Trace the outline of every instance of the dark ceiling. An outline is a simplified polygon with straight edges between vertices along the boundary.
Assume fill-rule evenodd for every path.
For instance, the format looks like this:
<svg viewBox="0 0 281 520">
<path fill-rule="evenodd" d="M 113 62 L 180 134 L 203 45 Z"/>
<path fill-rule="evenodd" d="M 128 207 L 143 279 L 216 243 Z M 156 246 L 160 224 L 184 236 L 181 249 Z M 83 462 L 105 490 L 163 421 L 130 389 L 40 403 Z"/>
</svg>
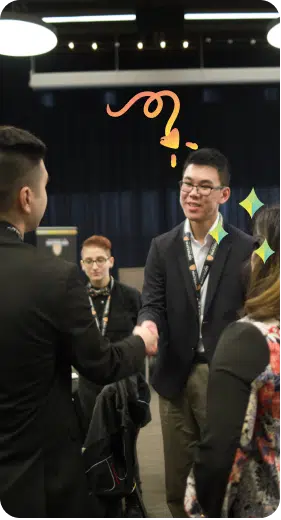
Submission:
<svg viewBox="0 0 281 520">
<path fill-rule="evenodd" d="M 53 52 L 39 59 L 40 63 L 54 70 L 69 70 L 127 68 L 167 68 L 209 66 L 279 66 L 279 52 L 267 43 L 266 36 L 270 22 L 266 20 L 191 22 L 184 21 L 184 12 L 248 12 L 275 11 L 271 4 L 262 0 L 231 0 L 218 1 L 190 0 L 91 0 L 32 0 L 20 1 L 10 3 L 3 12 L 7 13 L 12 10 L 41 17 L 50 16 L 63 16 L 97 14 L 136 13 L 137 21 L 129 22 L 84 23 L 56 24 L 59 45 Z M 166 40 L 167 46 L 165 50 L 160 49 L 159 43 L 162 39 Z M 143 41 L 145 47 L 140 52 L 136 46 L 138 41 Z M 182 48 L 182 40 L 188 40 L 189 44 L 188 50 Z M 70 41 L 75 42 L 75 48 L 71 51 L 67 46 Z M 98 49 L 95 53 L 91 47 L 92 42 L 97 42 Z M 119 41 L 119 47 L 114 46 Z"/>
</svg>

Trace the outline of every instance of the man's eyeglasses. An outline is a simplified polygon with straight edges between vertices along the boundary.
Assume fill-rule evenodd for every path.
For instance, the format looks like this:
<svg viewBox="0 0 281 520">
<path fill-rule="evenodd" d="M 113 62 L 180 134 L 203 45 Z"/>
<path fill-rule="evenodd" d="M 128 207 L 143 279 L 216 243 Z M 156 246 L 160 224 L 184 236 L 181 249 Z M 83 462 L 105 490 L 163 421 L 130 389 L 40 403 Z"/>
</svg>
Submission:
<svg viewBox="0 0 281 520">
<path fill-rule="evenodd" d="M 99 257 L 95 259 L 95 260 L 91 258 L 87 258 L 83 260 L 83 263 L 87 265 L 87 266 L 91 266 L 94 265 L 95 262 L 98 267 L 102 267 L 104 266 L 106 262 L 110 257 L 104 258 L 106 257 Z"/>
<path fill-rule="evenodd" d="M 220 186 L 214 187 L 202 185 L 195 185 L 187 181 L 180 180 L 182 181 L 179 181 L 180 190 L 186 193 L 191 193 L 194 187 L 195 189 L 196 187 L 197 194 L 207 196 L 209 196 L 213 190 L 220 190 L 224 188 L 224 186 Z"/>
</svg>

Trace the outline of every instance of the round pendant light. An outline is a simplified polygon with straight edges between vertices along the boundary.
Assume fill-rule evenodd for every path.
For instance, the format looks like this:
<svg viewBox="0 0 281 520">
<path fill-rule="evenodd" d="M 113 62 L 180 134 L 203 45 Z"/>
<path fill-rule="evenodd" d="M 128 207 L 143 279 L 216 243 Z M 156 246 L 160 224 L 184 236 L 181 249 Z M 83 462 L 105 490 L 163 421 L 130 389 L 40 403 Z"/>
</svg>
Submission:
<svg viewBox="0 0 281 520">
<path fill-rule="evenodd" d="M 280 48 L 281 33 L 280 30 L 280 22 L 276 24 L 269 30 L 269 31 L 267 35 L 267 40 L 269 44 L 277 48 Z"/>
<path fill-rule="evenodd" d="M 18 57 L 27 57 L 40 55 L 49 52 L 56 47 L 58 41 L 55 29 L 41 20 L 31 16 L 15 13 L 5 14 L 0 17 L 0 54 L 2 55 Z"/>
</svg>

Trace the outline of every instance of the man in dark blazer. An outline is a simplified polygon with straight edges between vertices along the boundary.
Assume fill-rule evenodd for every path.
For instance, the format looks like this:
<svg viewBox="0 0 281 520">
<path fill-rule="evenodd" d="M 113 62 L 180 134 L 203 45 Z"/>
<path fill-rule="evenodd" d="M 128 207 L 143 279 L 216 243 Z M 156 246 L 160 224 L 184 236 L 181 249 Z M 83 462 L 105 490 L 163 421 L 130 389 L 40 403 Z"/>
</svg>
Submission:
<svg viewBox="0 0 281 520">
<path fill-rule="evenodd" d="M 173 517 L 185 517 L 183 502 L 186 480 L 192 465 L 194 448 L 204 427 L 206 408 L 206 393 L 208 377 L 208 367 L 221 333 L 228 324 L 237 318 L 245 297 L 245 274 L 242 269 L 253 249 L 253 238 L 236 228 L 227 224 L 219 213 L 219 205 L 226 202 L 230 197 L 228 161 L 220 152 L 212 149 L 200 149 L 189 156 L 184 168 L 183 177 L 180 183 L 180 201 L 186 220 L 171 231 L 152 240 L 145 268 L 145 275 L 142 299 L 144 303 L 137 320 L 160 334 L 158 356 L 153 377 L 153 385 L 159 395 L 160 413 L 164 446 L 167 502 Z M 227 233 L 218 244 L 209 233 L 223 229 Z"/>
<path fill-rule="evenodd" d="M 131 336 L 112 345 L 101 336 L 92 315 L 88 298 L 77 266 L 54 257 L 48 257 L 23 241 L 24 234 L 38 226 L 45 212 L 47 201 L 46 187 L 48 176 L 43 160 L 45 153 L 45 144 L 26 131 L 10 127 L 0 127 L 0 281 L 2 300 L 0 307 L 1 352 L 0 375 L 0 499 L 2 506 L 9 515 L 16 517 L 95 517 L 94 504 L 90 496 L 81 453 L 80 433 L 73 407 L 71 391 L 71 365 L 87 377 L 103 385 L 131 375 L 142 368 L 145 355 L 156 353 L 155 340 L 157 336 L 144 328 L 137 327 Z"/>
</svg>

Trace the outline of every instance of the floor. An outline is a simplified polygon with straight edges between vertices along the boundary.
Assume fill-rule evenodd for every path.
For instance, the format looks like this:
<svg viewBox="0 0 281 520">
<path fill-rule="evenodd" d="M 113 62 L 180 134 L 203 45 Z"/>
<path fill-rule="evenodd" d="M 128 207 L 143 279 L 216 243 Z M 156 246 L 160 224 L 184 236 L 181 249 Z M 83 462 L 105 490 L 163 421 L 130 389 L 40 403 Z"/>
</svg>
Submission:
<svg viewBox="0 0 281 520">
<path fill-rule="evenodd" d="M 146 427 L 141 430 L 138 442 L 138 457 L 139 457 L 144 503 L 148 511 L 149 517 L 160 518 L 172 518 L 166 504 L 165 497 L 164 463 L 163 456 L 163 445 L 162 441 L 160 421 L 158 405 L 158 396 L 152 389 L 151 400 L 151 405 L 152 421 Z"/>
</svg>

